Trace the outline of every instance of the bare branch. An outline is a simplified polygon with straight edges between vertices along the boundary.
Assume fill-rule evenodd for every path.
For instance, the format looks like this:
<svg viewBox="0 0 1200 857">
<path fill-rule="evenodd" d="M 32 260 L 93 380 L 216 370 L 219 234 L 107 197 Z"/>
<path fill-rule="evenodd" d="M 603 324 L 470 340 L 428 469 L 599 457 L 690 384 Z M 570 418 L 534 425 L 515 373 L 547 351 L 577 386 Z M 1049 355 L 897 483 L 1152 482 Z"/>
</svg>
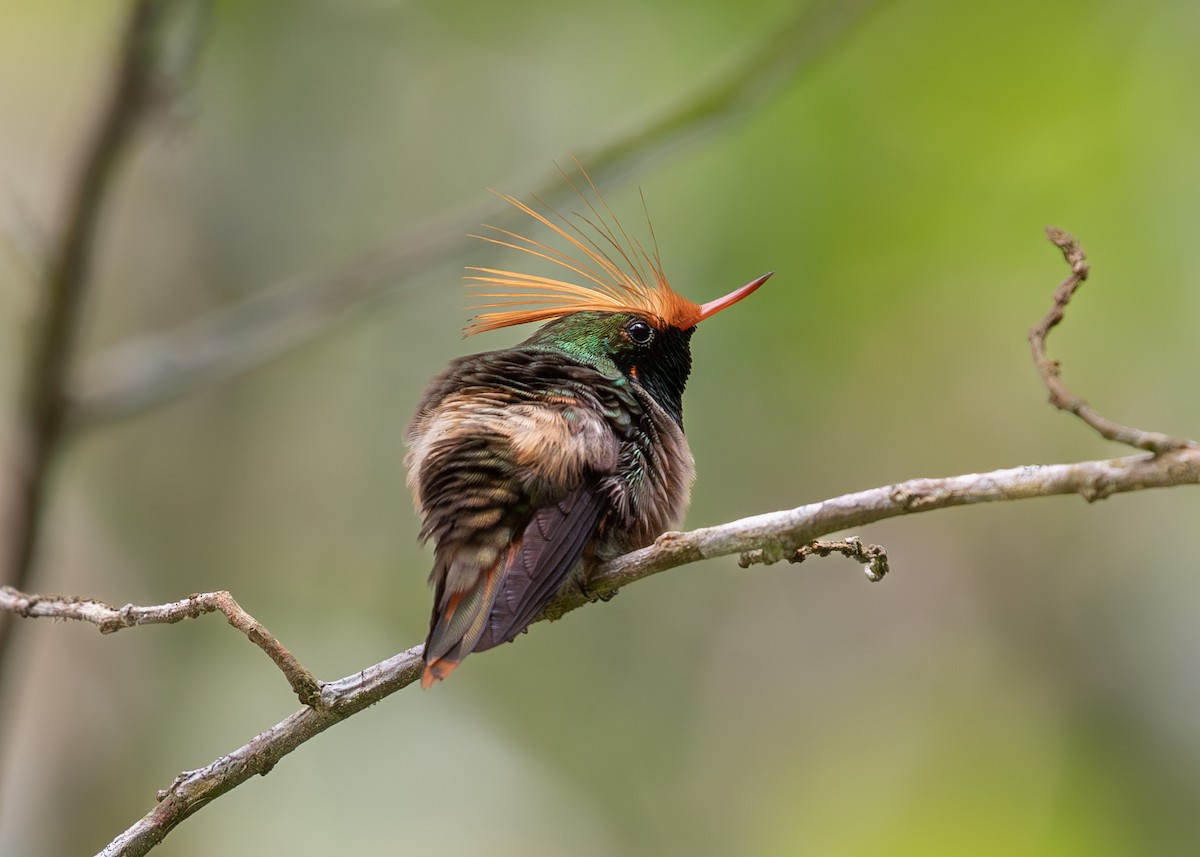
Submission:
<svg viewBox="0 0 1200 857">
<path fill-rule="evenodd" d="M 110 634 L 122 629 L 140 625 L 169 624 L 215 612 L 223 613 L 230 624 L 266 653 L 283 673 L 303 705 L 320 706 L 320 684 L 267 629 L 239 605 L 228 591 L 194 594 L 182 600 L 160 605 L 140 606 L 129 604 L 119 608 L 93 599 L 65 596 L 27 595 L 9 586 L 0 586 L 0 610 L 25 618 L 49 618 L 87 622 L 96 625 L 102 634 Z"/>
<path fill-rule="evenodd" d="M 72 393 L 71 426 L 80 428 L 124 418 L 255 368 L 334 328 L 356 310 L 422 272 L 451 259 L 460 250 L 462 237 L 484 221 L 503 220 L 510 213 L 491 197 L 481 205 L 468 207 L 399 240 L 395 245 L 334 273 L 280 283 L 170 330 L 143 335 L 99 354 L 86 366 Z M 856 25 L 880 4 L 882 0 L 826 0 L 805 5 L 795 19 L 773 30 L 734 67 L 666 109 L 654 111 L 647 123 L 595 149 L 577 153 L 598 185 L 632 172 L 635 166 L 754 111 L 812 67 Z M 552 203 L 568 191 L 557 170 L 542 181 L 539 196 Z"/>
<path fill-rule="evenodd" d="M 99 852 L 99 857 L 138 857 L 145 854 L 161 841 L 175 826 L 205 805 L 255 775 L 267 775 L 278 761 L 302 744 L 332 726 L 419 679 L 422 667 L 422 646 L 416 646 L 389 659 L 345 678 L 322 685 L 321 708 L 305 707 L 237 749 L 200 769 L 181 773 L 169 787 L 156 793 L 158 805 Z"/>
<path fill-rule="evenodd" d="M 605 594 L 627 584 L 687 562 L 751 551 L 768 551 L 782 556 L 826 534 L 908 514 L 965 505 L 1077 493 L 1090 503 L 1117 493 L 1200 483 L 1200 448 L 1173 449 L 1159 456 L 1144 456 L 1056 465 L 1031 465 L 979 474 L 914 480 L 864 491 L 784 511 L 750 517 L 715 527 L 684 533 L 665 533 L 654 546 L 614 559 L 591 585 L 597 594 Z M 564 612 L 580 605 L 573 598 L 560 601 Z"/>
<path fill-rule="evenodd" d="M 589 580 L 589 596 L 570 586 L 540 618 L 554 619 L 645 577 L 705 559 L 757 551 L 782 556 L 808 545 L 808 552 L 840 551 L 849 546 L 814 542 L 821 535 L 898 516 L 963 505 L 1077 493 L 1090 502 L 1118 493 L 1188 484 L 1200 485 L 1200 449 L 1188 447 L 1152 455 L 1066 464 L 1031 466 L 944 478 L 916 479 L 685 533 L 665 533 L 653 545 L 611 561 Z M 420 679 L 422 646 L 415 646 L 391 658 L 336 681 L 321 683 L 318 705 L 303 708 L 240 747 L 197 770 L 185 772 L 158 795 L 159 805 L 116 838 L 100 853 L 106 857 L 130 857 L 147 853 L 183 820 L 208 803 L 257 774 L 266 775 L 279 760 L 316 735 Z M 12 600 L 0 599 L 0 608 L 12 610 Z M 61 609 L 71 611 L 69 599 Z"/>
<path fill-rule="evenodd" d="M 962 505 L 1070 494 L 1094 501 L 1122 492 L 1200 483 L 1200 448 L 1186 447 L 1153 455 L 1069 464 L 1031 466 L 944 478 L 913 480 L 685 533 L 665 533 L 654 545 L 619 558 L 604 566 L 589 582 L 590 595 L 601 598 L 640 579 L 700 560 L 759 550 L 784 555 L 805 544 L 819 554 L 825 547 L 812 544 L 817 536 L 894 517 Z M 324 730 L 418 680 L 421 669 L 421 646 L 416 647 L 338 681 L 321 684 L 318 704 L 300 710 L 246 744 L 201 769 L 184 773 L 159 795 L 160 804 L 100 852 L 105 855 L 142 855 L 163 839 L 172 828 L 199 808 L 257 774 L 267 774 L 279 759 Z M 66 599 L 28 604 L 6 591 L 0 591 L 0 608 L 37 615 L 61 615 L 75 618 L 79 602 Z M 548 608 L 542 619 L 556 619 L 590 601 L 586 595 L 570 588 Z M 138 608 L 123 608 L 117 614 L 137 615 Z M 189 609 L 181 606 L 175 615 L 182 619 Z"/>
<path fill-rule="evenodd" d="M 1061 379 L 1061 368 L 1059 362 L 1048 358 L 1045 351 L 1045 340 L 1049 332 L 1063 320 L 1066 306 L 1076 291 L 1087 278 L 1090 270 L 1085 253 L 1076 238 L 1058 227 L 1046 227 L 1047 238 L 1060 249 L 1071 268 L 1071 274 L 1057 287 L 1051 309 L 1041 321 L 1030 330 L 1029 339 L 1035 365 L 1050 394 L 1050 402 L 1059 409 L 1073 413 L 1107 439 L 1156 453 L 1197 445 L 1193 441 L 1156 432 L 1150 432 L 1113 422 L 1100 415 L 1082 398 L 1074 396 Z"/>
<path fill-rule="evenodd" d="M 4 544 L 0 581 L 24 589 L 33 564 L 42 525 L 52 464 L 60 448 L 68 410 L 67 384 L 74 354 L 78 321 L 90 278 L 97 232 L 119 165 L 144 118 L 161 99 L 165 78 L 163 73 L 164 31 L 177 0 L 138 0 L 132 6 L 110 92 L 82 156 L 78 174 L 67 195 L 63 220 L 46 269 L 26 373 L 23 379 L 13 460 L 14 473 L 0 528 L 0 544 Z M 0 618 L 0 664 L 12 623 Z"/>
</svg>

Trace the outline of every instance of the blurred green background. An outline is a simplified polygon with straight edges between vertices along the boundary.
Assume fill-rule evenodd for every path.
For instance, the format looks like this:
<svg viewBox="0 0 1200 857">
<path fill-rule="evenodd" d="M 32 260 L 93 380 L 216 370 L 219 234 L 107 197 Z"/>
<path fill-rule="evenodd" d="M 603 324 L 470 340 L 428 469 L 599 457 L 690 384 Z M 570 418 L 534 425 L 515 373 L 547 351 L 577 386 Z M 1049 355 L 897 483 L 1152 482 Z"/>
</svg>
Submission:
<svg viewBox="0 0 1200 857">
<path fill-rule="evenodd" d="M 842 558 L 740 571 L 732 557 L 677 569 L 475 659 L 429 693 L 411 688 L 320 737 L 177 828 L 155 854 L 432 855 L 1172 855 L 1200 849 L 1200 604 L 1194 490 L 1119 496 L 1093 506 L 1067 497 L 910 516 L 857 533 L 888 548 L 894 574 L 877 586 Z M 635 228 L 645 193 L 669 277 L 689 297 L 706 301 L 772 268 L 771 284 L 699 332 L 685 416 L 699 474 L 686 526 L 704 526 L 903 479 L 1127 454 L 1047 405 L 1024 341 L 1067 268 L 1041 232 L 1051 222 L 1079 235 L 1096 268 L 1050 345 L 1072 387 L 1111 418 L 1193 437 L 1200 433 L 1197 218 L 1200 213 L 1200 5 L 1191 2 L 898 0 L 881 6 L 776 98 L 633 167 L 602 190 Z M 786 1 L 231 2 L 216 4 L 194 86 L 127 163 L 112 201 L 86 318 L 84 354 L 188 320 L 284 280 L 336 270 L 498 190 L 523 197 L 559 162 L 648 122 L 702 82 L 717 79 L 797 13 Z M 455 355 L 516 341 L 513 329 L 463 342 L 462 266 L 516 261 L 463 236 L 458 258 L 398 279 L 330 332 L 248 373 L 78 437 L 62 462 L 36 590 L 147 604 L 226 587 L 321 678 L 344 676 L 422 640 L 431 597 L 402 465 L 402 433 L 425 381 Z M 92 627 L 23 622 L 0 701 L 0 855 L 91 854 L 152 807 L 155 790 L 247 740 L 297 707 L 277 671 L 238 634 L 212 618 L 100 637 Z M 38 259 L 101 94 L 125 4 L 44 0 L 0 12 L 0 299 L 2 391 L 10 397 Z"/>
</svg>

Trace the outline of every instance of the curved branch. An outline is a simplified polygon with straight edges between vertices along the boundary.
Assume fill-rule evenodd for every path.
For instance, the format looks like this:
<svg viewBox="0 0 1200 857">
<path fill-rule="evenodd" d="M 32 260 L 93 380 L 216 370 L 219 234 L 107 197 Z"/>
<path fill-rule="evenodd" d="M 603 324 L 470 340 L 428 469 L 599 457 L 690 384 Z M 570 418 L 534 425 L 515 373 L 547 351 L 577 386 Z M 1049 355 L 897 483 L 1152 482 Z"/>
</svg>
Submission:
<svg viewBox="0 0 1200 857">
<path fill-rule="evenodd" d="M 1111 421 L 1098 413 L 1084 400 L 1072 394 L 1061 379 L 1061 368 L 1059 362 L 1048 357 L 1045 351 L 1045 340 L 1050 331 L 1063 320 L 1065 309 L 1075 292 L 1088 277 L 1090 270 L 1084 251 L 1075 237 L 1061 229 L 1051 226 L 1046 229 L 1047 238 L 1060 249 L 1072 272 L 1057 288 L 1051 309 L 1043 319 L 1031 329 L 1028 337 L 1035 365 L 1050 394 L 1049 400 L 1056 408 L 1073 413 L 1107 439 L 1156 453 L 1197 445 L 1193 441 L 1156 432 L 1150 432 Z"/>
<path fill-rule="evenodd" d="M 366 302 L 454 256 L 460 250 L 462 236 L 482 222 L 506 217 L 506 207 L 490 198 L 481 205 L 464 208 L 345 269 L 319 276 L 277 284 L 170 330 L 146 334 L 110 348 L 88 363 L 72 394 L 71 426 L 78 429 L 125 418 L 255 368 L 329 331 Z M 828 0 L 805 5 L 796 18 L 773 30 L 728 72 L 681 98 L 673 107 L 654 112 L 648 123 L 578 156 L 598 185 L 631 172 L 636 165 L 760 107 L 818 61 L 883 0 Z M 542 190 L 535 195 L 552 203 L 570 190 L 556 170 L 540 183 Z"/>
</svg>

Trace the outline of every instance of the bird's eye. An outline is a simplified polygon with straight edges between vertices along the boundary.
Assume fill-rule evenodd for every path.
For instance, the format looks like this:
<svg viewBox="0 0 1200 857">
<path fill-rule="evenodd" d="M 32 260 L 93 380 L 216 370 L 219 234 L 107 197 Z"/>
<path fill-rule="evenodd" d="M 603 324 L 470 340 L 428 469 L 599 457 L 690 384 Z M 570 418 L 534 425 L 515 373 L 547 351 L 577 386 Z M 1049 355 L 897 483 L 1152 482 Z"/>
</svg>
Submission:
<svg viewBox="0 0 1200 857">
<path fill-rule="evenodd" d="M 653 328 L 646 322 L 639 319 L 629 323 L 626 328 L 626 332 L 631 340 L 634 344 L 644 345 L 648 344 L 653 338 L 654 332 Z"/>
</svg>

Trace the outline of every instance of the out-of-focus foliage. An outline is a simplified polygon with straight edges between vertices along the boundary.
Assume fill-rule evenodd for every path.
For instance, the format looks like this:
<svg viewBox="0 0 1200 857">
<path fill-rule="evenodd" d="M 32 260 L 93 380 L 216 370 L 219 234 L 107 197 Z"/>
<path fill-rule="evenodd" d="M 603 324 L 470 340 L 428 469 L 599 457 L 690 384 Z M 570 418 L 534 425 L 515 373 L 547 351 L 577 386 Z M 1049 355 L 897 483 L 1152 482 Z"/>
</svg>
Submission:
<svg viewBox="0 0 1200 857">
<path fill-rule="evenodd" d="M 1068 497 L 903 518 L 859 533 L 889 547 L 894 575 L 873 587 L 844 559 L 739 571 L 731 558 L 676 570 L 476 659 L 429 693 L 410 689 L 302 748 L 271 773 L 206 808 L 172 834 L 162 854 L 823 855 L 1100 855 L 1192 853 L 1200 842 L 1200 629 L 1193 490 L 1118 497 L 1093 506 Z M 764 290 L 699 331 L 685 417 L 700 472 L 687 525 L 705 525 L 910 477 L 1125 454 L 1046 405 L 1023 341 L 1066 269 L 1041 227 L 1057 223 L 1080 236 L 1096 268 L 1050 345 L 1072 386 L 1107 415 L 1157 430 L 1199 435 L 1200 257 L 1193 251 L 1200 204 L 1200 6 L 1194 3 L 896 0 L 764 110 L 652 162 L 605 194 L 636 225 L 644 190 L 669 276 L 686 295 L 707 300 L 771 268 L 779 272 Z M 86 351 L 181 321 L 294 275 L 333 269 L 497 188 L 520 197 L 553 161 L 611 138 L 721 71 L 793 12 L 784 2 L 284 2 L 218 3 L 195 90 L 129 165 L 113 203 L 87 319 Z M 462 342 L 461 264 L 513 261 L 464 237 L 461 260 L 403 282 L 329 335 L 245 376 L 80 438 L 62 463 L 37 588 L 145 604 L 227 587 L 320 677 L 339 677 L 421 640 L 428 617 L 427 562 L 404 486 L 402 432 L 424 382 L 456 354 L 515 341 L 514 330 Z M 271 664 L 216 618 L 100 638 L 92 628 L 24 623 L 2 707 L 0 853 L 30 856 L 92 853 L 152 806 L 153 792 L 287 715 L 297 705 Z M 0 28 L 1 377 L 10 392 L 37 253 L 94 110 L 123 3 L 46 1 L 6 6 Z"/>
</svg>

